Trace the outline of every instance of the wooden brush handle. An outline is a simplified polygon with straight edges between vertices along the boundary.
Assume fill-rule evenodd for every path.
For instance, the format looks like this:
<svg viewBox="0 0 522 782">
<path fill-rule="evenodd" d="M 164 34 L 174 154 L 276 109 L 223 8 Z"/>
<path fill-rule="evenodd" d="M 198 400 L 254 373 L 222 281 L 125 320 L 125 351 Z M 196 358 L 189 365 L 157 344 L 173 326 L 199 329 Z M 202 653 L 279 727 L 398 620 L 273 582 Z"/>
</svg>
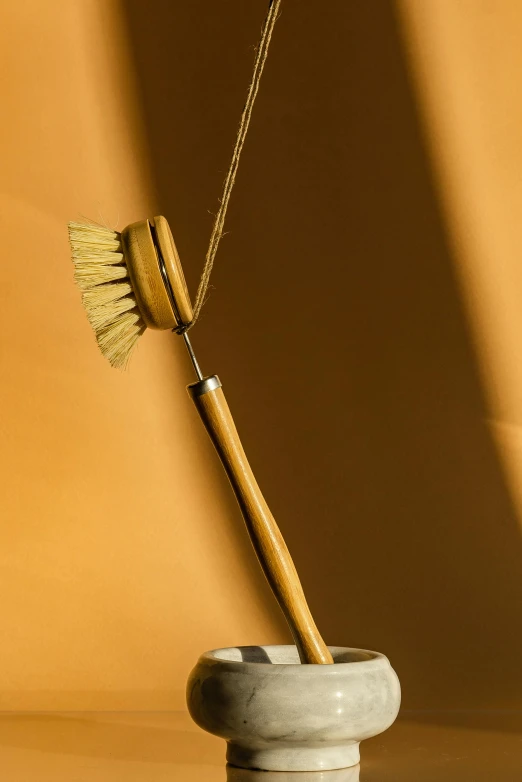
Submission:
<svg viewBox="0 0 522 782">
<path fill-rule="evenodd" d="M 289 624 L 302 662 L 324 664 L 333 662 L 332 656 L 321 637 L 308 607 L 298 575 L 282 535 L 259 488 L 245 454 L 232 417 L 217 376 L 212 376 L 189 386 L 189 391 L 223 464 L 231 483 L 242 512 L 252 542 L 266 577 Z"/>
</svg>

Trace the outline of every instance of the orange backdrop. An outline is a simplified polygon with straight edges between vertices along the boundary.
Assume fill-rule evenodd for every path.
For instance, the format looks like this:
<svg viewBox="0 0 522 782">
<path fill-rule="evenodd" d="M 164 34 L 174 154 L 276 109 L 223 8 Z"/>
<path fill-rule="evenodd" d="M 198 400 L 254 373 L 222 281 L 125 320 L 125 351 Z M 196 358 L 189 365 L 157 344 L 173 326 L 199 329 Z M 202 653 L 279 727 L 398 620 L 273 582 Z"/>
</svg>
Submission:
<svg viewBox="0 0 522 782">
<path fill-rule="evenodd" d="M 284 0 L 241 168 L 208 304 L 193 340 L 206 372 L 219 372 L 253 465 L 295 558 L 319 626 L 329 642 L 374 648 L 388 653 L 402 679 L 406 708 L 519 707 L 522 702 L 521 636 L 522 380 L 517 344 L 522 332 L 519 207 L 522 196 L 519 138 L 522 8 L 516 0 L 416 0 L 312 3 Z M 284 641 L 288 635 L 259 572 L 226 481 L 183 387 L 193 378 L 180 342 L 171 334 L 145 334 L 128 373 L 117 373 L 99 356 L 72 280 L 65 224 L 84 215 L 118 227 L 159 211 L 168 217 L 194 292 L 244 95 L 266 2 L 134 0 L 23 0 L 0 8 L 0 65 L 4 122 L 0 123 L 2 258 L 0 274 L 1 523 L 2 642 L 0 646 L 0 709 L 170 709 L 182 706 L 185 677 L 199 652 L 218 645 Z"/>
</svg>

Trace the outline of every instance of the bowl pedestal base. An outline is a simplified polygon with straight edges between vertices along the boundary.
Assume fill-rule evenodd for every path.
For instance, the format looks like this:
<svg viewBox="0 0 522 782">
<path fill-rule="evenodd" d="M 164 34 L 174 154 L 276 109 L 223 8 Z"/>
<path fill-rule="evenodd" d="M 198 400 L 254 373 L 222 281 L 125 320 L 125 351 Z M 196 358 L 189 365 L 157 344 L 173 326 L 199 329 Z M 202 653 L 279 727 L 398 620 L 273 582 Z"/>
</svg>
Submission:
<svg viewBox="0 0 522 782">
<path fill-rule="evenodd" d="M 315 771 L 341 769 L 353 766 L 359 763 L 360 756 L 359 749 L 359 742 L 350 743 L 333 746 L 274 746 L 258 748 L 247 747 L 236 742 L 228 741 L 227 746 L 227 761 L 230 765 L 242 768 L 272 771 Z"/>
</svg>

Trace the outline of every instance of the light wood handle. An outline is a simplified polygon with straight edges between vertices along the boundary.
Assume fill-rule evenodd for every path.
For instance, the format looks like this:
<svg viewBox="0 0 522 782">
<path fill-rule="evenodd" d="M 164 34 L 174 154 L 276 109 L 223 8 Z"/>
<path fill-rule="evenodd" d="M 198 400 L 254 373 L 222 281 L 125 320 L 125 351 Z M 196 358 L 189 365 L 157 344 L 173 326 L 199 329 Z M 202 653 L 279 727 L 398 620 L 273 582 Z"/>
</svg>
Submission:
<svg viewBox="0 0 522 782">
<path fill-rule="evenodd" d="M 239 504 L 253 545 L 267 579 L 287 620 L 303 663 L 333 663 L 332 657 L 319 633 L 307 604 L 297 572 L 282 535 L 261 492 L 248 462 L 227 403 L 218 379 L 214 376 L 189 386 L 189 391 L 224 466 Z"/>
</svg>

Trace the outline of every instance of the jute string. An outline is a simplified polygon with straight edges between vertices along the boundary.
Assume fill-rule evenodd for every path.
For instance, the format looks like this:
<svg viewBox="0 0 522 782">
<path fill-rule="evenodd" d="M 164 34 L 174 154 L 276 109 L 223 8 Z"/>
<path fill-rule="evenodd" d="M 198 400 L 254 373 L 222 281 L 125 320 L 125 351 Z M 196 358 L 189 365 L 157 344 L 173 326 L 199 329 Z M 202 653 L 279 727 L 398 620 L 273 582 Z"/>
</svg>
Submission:
<svg viewBox="0 0 522 782">
<path fill-rule="evenodd" d="M 227 211 L 235 181 L 241 154 L 247 134 L 254 105 L 267 56 L 272 35 L 277 18 L 281 0 L 270 0 L 268 12 L 263 26 L 260 40 L 257 49 L 253 72 L 238 130 L 232 157 L 224 183 L 219 208 L 216 214 L 203 269 L 196 296 L 192 321 L 181 329 L 180 332 L 187 331 L 196 323 L 206 299 L 210 278 L 220 241 L 223 235 L 223 230 Z"/>
</svg>

